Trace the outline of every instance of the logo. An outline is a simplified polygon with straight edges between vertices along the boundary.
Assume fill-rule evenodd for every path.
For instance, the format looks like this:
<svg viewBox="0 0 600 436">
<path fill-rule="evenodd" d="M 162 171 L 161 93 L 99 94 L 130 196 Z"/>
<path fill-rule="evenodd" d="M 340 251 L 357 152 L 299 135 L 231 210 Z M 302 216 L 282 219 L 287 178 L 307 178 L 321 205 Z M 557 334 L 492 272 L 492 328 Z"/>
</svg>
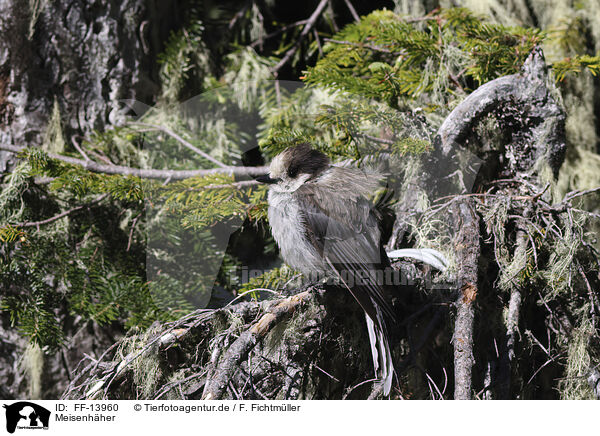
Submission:
<svg viewBox="0 0 600 436">
<path fill-rule="evenodd" d="M 51 412 L 43 407 L 31 402 L 22 401 L 7 405 L 2 405 L 6 410 L 6 428 L 9 433 L 14 433 L 16 429 L 48 429 L 50 416 Z"/>
</svg>

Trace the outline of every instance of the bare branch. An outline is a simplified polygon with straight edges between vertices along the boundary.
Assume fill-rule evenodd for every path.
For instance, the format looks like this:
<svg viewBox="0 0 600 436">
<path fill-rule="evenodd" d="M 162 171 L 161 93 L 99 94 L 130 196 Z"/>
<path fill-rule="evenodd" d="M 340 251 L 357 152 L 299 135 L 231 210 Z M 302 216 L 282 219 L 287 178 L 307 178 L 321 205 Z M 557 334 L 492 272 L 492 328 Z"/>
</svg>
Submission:
<svg viewBox="0 0 600 436">
<path fill-rule="evenodd" d="M 466 199 L 457 203 L 453 208 L 454 228 L 457 233 L 454 242 L 458 264 L 459 296 L 457 302 L 457 311 L 453 338 L 454 356 L 455 389 L 454 394 L 454 399 L 471 399 L 472 389 L 472 368 L 474 363 L 473 350 L 474 301 L 478 292 L 478 262 L 480 254 L 480 241 L 479 218 L 470 199 Z"/>
<path fill-rule="evenodd" d="M 272 68 L 272 72 L 276 73 L 289 61 L 299 48 L 302 42 L 312 29 L 320 15 L 328 4 L 329 0 L 321 0 L 317 7 L 313 13 L 308 19 L 294 46 L 289 50 L 286 53 L 279 63 Z"/>
<path fill-rule="evenodd" d="M 301 20 L 296 22 L 295 22 L 282 27 L 271 33 L 266 35 L 260 39 L 253 42 L 249 46 L 253 48 L 263 43 L 265 39 L 269 39 L 278 35 L 292 28 L 304 25 L 309 21 L 307 20 Z"/>
<path fill-rule="evenodd" d="M 344 0 L 344 1 L 350 12 L 355 22 L 360 22 L 360 18 L 357 13 L 350 0 Z"/>
<path fill-rule="evenodd" d="M 48 153 L 49 157 L 74 165 L 80 166 L 92 172 L 107 174 L 115 174 L 127 176 L 135 176 L 148 179 L 161 179 L 180 180 L 193 177 L 204 176 L 218 174 L 224 174 L 242 176 L 250 176 L 261 175 L 268 171 L 267 167 L 262 166 L 258 167 L 246 167 L 228 166 L 224 168 L 203 169 L 193 170 L 171 170 L 143 169 L 128 167 L 117 165 L 104 165 L 93 162 L 52 153 Z M 19 153 L 27 150 L 27 147 L 16 146 L 5 144 L 0 144 L 0 150 L 5 150 L 15 153 Z"/>
<path fill-rule="evenodd" d="M 505 110 L 518 107 L 524 128 L 529 129 L 536 141 L 529 147 L 537 151 L 534 153 L 525 153 L 517 157 L 510 168 L 513 172 L 525 172 L 535 165 L 537 156 L 545 156 L 548 163 L 556 178 L 560 166 L 563 162 L 566 149 L 564 134 L 565 118 L 564 112 L 552 96 L 546 85 L 547 68 L 541 48 L 535 48 L 529 56 L 519 73 L 498 78 L 479 87 L 457 106 L 444 121 L 438 131 L 438 137 L 443 155 L 449 155 L 454 147 L 465 145 L 478 122 L 490 114 L 500 114 Z M 512 125 L 505 128 L 515 129 Z"/>
<path fill-rule="evenodd" d="M 600 187 L 590 189 L 581 191 L 573 191 L 566 194 L 564 199 L 563 202 L 569 201 L 575 198 L 593 193 L 600 191 Z"/>
<path fill-rule="evenodd" d="M 522 285 L 519 283 L 512 283 L 511 292 L 506 323 L 507 331 L 507 340 L 508 356 L 509 362 L 513 362 L 515 358 L 515 351 L 516 337 L 518 330 L 520 311 L 522 299 Z M 516 247 L 513 256 L 514 259 L 524 259 L 527 263 L 528 234 L 526 229 L 522 222 L 517 222 Z M 528 204 L 523 213 L 523 217 L 526 219 L 532 214 L 532 208 Z M 506 386 L 510 386 L 509 382 Z"/>
<path fill-rule="evenodd" d="M 72 136 L 71 141 L 76 150 L 81 154 L 84 159 L 84 160 L 89 161 L 90 159 L 84 151 L 79 145 L 76 140 L 74 136 L 73 138 Z"/>
<path fill-rule="evenodd" d="M 100 202 L 104 199 L 108 197 L 109 194 L 103 194 L 98 197 L 90 202 L 86 204 L 78 206 L 63 212 L 52 217 L 44 220 L 33 222 L 25 222 L 12 225 L 15 227 L 38 227 L 47 224 L 51 223 L 82 209 L 87 208 L 92 205 Z"/>
</svg>

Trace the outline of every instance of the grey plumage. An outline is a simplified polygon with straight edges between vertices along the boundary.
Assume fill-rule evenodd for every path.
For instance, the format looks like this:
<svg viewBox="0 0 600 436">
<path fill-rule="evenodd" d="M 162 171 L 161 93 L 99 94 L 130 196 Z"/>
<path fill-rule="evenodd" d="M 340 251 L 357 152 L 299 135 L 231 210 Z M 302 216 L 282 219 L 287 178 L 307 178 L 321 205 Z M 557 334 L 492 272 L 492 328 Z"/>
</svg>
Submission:
<svg viewBox="0 0 600 436">
<path fill-rule="evenodd" d="M 289 265 L 307 275 L 318 274 L 322 277 L 332 277 L 349 290 L 365 312 L 376 376 L 382 380 L 384 396 L 390 393 L 393 374 L 393 366 L 388 340 L 388 321 L 396 322 L 384 285 L 368 278 L 370 273 L 389 267 L 389 261 L 381 245 L 378 215 L 367 198 L 379 187 L 379 176 L 355 168 L 332 166 L 325 155 L 312 149 L 306 143 L 288 149 L 274 158 L 270 166 L 269 177 L 262 177 L 263 181 L 272 183 L 268 194 L 269 208 L 268 215 L 273 235 L 280 249 L 282 257 Z M 361 282 L 345 283 L 349 273 L 354 277 L 368 277 Z"/>
</svg>

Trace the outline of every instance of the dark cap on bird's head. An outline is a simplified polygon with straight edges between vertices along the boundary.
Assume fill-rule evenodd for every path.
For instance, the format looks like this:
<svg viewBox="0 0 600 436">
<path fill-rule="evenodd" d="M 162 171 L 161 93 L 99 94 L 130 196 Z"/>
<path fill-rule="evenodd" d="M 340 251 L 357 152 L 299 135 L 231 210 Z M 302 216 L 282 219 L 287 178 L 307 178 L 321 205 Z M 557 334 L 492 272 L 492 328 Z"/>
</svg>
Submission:
<svg viewBox="0 0 600 436">
<path fill-rule="evenodd" d="M 303 173 L 311 176 L 316 176 L 329 167 L 330 161 L 326 155 L 319 151 L 314 149 L 307 143 L 303 143 L 298 145 L 287 148 L 273 159 L 270 165 L 270 170 L 268 175 L 256 177 L 256 180 L 266 183 L 277 183 L 282 180 L 287 180 L 294 179 Z"/>
</svg>

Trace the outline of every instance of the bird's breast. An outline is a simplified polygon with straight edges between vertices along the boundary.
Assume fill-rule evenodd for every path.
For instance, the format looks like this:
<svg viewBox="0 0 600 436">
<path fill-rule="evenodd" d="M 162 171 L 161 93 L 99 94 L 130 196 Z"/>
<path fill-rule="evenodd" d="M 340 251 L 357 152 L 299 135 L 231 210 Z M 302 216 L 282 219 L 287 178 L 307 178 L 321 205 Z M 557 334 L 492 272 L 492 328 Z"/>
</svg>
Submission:
<svg viewBox="0 0 600 436">
<path fill-rule="evenodd" d="M 269 202 L 268 216 L 273 236 L 279 247 L 283 260 L 290 266 L 295 269 L 300 270 L 303 274 L 320 273 L 327 271 L 324 265 L 323 260 L 317 251 L 308 240 L 303 222 L 303 213 L 293 193 L 286 193 L 270 190 L 268 198 Z"/>
</svg>

